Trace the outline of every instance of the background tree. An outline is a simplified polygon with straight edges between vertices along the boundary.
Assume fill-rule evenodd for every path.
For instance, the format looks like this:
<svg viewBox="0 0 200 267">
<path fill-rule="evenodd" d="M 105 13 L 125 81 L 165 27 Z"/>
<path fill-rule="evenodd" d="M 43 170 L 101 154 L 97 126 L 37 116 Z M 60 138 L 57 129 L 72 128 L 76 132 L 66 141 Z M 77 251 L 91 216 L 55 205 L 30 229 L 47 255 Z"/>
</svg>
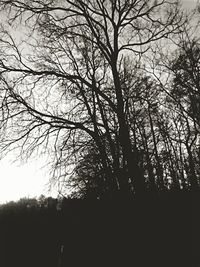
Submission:
<svg viewBox="0 0 200 267">
<path fill-rule="evenodd" d="M 176 169 L 177 181 L 185 188 L 191 187 L 194 190 L 199 189 L 199 185 L 198 166 L 199 158 L 196 153 L 199 148 L 199 119 L 197 114 L 199 107 L 199 55 L 198 57 L 199 43 L 198 39 L 199 25 L 197 20 L 192 20 L 192 16 L 195 17 L 196 11 L 195 9 L 188 18 L 189 22 L 183 25 L 182 31 L 178 34 L 174 40 L 175 49 L 173 53 L 166 53 L 165 49 L 160 48 L 158 49 L 157 66 L 152 64 L 152 73 L 159 83 L 165 95 L 165 112 L 169 112 L 168 115 L 170 119 L 167 120 L 170 125 L 168 133 L 170 134 L 169 139 L 171 148 L 173 148 L 173 153 L 177 161 Z"/>
</svg>

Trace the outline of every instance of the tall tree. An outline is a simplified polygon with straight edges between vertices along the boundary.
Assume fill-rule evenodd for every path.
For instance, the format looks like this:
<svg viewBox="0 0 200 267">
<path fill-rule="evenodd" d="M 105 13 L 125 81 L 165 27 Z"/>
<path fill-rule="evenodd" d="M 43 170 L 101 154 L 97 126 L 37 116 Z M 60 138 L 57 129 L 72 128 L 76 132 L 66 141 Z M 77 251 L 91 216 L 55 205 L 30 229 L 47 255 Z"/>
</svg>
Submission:
<svg viewBox="0 0 200 267">
<path fill-rule="evenodd" d="M 35 150 L 41 147 L 53 152 L 54 167 L 58 167 L 58 177 L 66 176 L 66 165 L 73 167 L 81 153 L 91 141 L 95 143 L 105 175 L 105 186 L 109 186 L 113 191 L 120 190 L 126 194 L 132 192 L 138 193 L 144 190 L 144 177 L 139 164 L 136 141 L 131 135 L 130 125 L 128 121 L 127 94 L 131 89 L 126 73 L 126 65 L 124 61 L 127 56 L 133 57 L 136 61 L 159 41 L 166 39 L 170 40 L 184 22 L 184 17 L 176 0 L 170 2 L 166 0 L 125 0 L 121 1 L 101 0 L 60 1 L 44 0 L 35 1 L 15 0 L 11 1 L 1 0 L 0 3 L 3 13 L 7 8 L 9 25 L 13 26 L 20 22 L 21 31 L 27 33 L 26 37 L 19 39 L 13 32 L 12 27 L 10 33 L 2 28 L 0 41 L 1 101 L 1 133 L 1 150 L 10 150 L 19 145 L 22 153 L 30 154 Z M 157 175 L 161 175 L 160 168 L 157 164 Z M 152 126 L 151 131 L 155 132 Z"/>
</svg>

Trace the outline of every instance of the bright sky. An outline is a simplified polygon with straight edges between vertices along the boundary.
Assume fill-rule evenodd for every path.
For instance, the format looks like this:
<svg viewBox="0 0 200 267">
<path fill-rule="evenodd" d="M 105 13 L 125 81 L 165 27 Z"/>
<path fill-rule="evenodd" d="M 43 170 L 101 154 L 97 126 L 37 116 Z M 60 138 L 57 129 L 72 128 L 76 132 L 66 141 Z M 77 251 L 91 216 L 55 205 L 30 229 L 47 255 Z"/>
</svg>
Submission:
<svg viewBox="0 0 200 267">
<path fill-rule="evenodd" d="M 44 159 L 35 160 L 31 160 L 27 163 L 22 165 L 18 162 L 12 163 L 11 156 L 9 156 L 0 161 L 0 204 L 12 200 L 16 201 L 23 197 L 36 197 L 42 195 L 40 194 L 56 196 L 54 191 L 50 194 L 49 194 L 47 185 L 48 181 L 48 171 L 43 167 L 44 163 Z"/>
<path fill-rule="evenodd" d="M 37 160 L 33 160 L 23 165 L 19 165 L 19 163 L 11 163 L 11 161 L 15 159 L 10 155 L 9 157 L 5 157 L 0 163 L 0 203 L 4 203 L 8 201 L 14 200 L 14 201 L 19 199 L 23 197 L 33 197 L 40 196 L 41 194 L 48 195 L 50 194 L 47 192 L 48 174 L 48 170 L 42 167 L 44 160 L 42 159 Z M 197 1 L 198 0 L 182 0 L 184 6 L 188 9 L 194 7 Z M 52 196 L 56 196 L 56 192 L 52 192 Z"/>
<path fill-rule="evenodd" d="M 183 4 L 185 8 L 194 8 L 196 4 L 198 1 L 199 0 L 181 0 L 181 1 Z"/>
</svg>

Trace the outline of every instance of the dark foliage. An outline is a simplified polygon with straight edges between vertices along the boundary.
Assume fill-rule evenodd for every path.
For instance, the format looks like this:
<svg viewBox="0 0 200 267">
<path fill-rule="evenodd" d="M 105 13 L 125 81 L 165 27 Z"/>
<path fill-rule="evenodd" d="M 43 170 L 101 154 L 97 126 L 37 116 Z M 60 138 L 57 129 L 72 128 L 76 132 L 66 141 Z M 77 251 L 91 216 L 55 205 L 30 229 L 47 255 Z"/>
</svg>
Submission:
<svg viewBox="0 0 200 267">
<path fill-rule="evenodd" d="M 85 266 L 156 266 L 169 267 L 197 266 L 198 254 L 195 250 L 195 243 L 198 237 L 197 227 L 194 226 L 198 224 L 195 208 L 195 201 L 200 199 L 189 193 L 169 194 L 169 193 L 156 198 L 136 199 L 133 201 L 123 201 L 119 200 L 111 201 L 94 201 L 65 199 L 61 201 L 57 210 L 55 206 L 41 206 L 39 202 L 32 208 L 23 205 L 19 202 L 12 205 L 6 205 L 1 207 L 0 221 L 1 237 L 1 266 L 7 267 L 16 266 L 44 267 Z"/>
</svg>

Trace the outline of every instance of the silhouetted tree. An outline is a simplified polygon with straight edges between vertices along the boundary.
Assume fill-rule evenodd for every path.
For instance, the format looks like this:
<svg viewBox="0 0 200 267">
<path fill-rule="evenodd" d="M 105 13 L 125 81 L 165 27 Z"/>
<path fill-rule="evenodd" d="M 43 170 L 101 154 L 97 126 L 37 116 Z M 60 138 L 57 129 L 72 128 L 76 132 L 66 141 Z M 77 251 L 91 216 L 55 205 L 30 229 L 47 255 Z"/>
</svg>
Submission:
<svg viewBox="0 0 200 267">
<path fill-rule="evenodd" d="M 200 54 L 199 45 L 197 41 L 194 40 L 190 42 L 185 42 L 181 43 L 181 47 L 179 48 L 177 60 L 176 58 L 171 66 L 174 76 L 172 89 L 172 93 L 176 100 L 180 105 L 184 107 L 185 115 L 183 111 L 181 118 L 182 123 L 181 124 L 186 138 L 182 142 L 185 146 L 187 152 L 188 168 L 188 174 L 191 185 L 193 189 L 198 188 L 199 184 L 196 171 L 195 157 L 194 150 L 196 146 L 199 147 L 200 125 L 199 115 L 200 91 L 199 69 L 200 59 Z"/>
<path fill-rule="evenodd" d="M 142 67 L 144 62 L 144 56 L 155 55 L 154 48 L 160 43 L 172 40 L 186 20 L 178 1 L 137 1 L 133 0 L 113 1 L 94 0 L 86 1 L 63 1 L 59 2 L 50 0 L 28 1 L 12 1 L 0 0 L 2 12 L 7 11 L 8 20 L 6 25 L 18 25 L 26 35 L 20 41 L 13 36 L 12 29 L 8 31 L 2 25 L 0 42 L 1 102 L 1 136 L 0 144 L 2 153 L 20 147 L 21 155 L 30 156 L 35 150 L 52 152 L 53 172 L 53 177 L 62 183 L 80 159 L 80 164 L 75 168 L 81 178 L 81 183 L 87 183 L 85 188 L 100 187 L 97 191 L 120 192 L 125 195 L 144 192 L 148 180 L 152 188 L 164 188 L 163 168 L 160 155 L 159 128 L 155 123 L 160 115 L 156 101 L 152 100 L 157 85 L 146 78 L 140 80 L 140 86 L 145 90 L 137 95 L 139 83 L 132 78 L 135 70 Z M 85 178 L 84 167 L 88 166 L 87 175 L 95 170 L 90 170 L 90 159 L 97 168 L 101 167 L 96 176 L 95 185 L 90 177 Z M 95 153 L 90 151 L 89 143 L 94 143 Z M 133 66 L 127 61 L 131 57 L 134 62 Z M 146 170 L 144 160 L 144 154 L 147 161 Z M 82 158 L 85 166 L 80 167 Z M 148 171 L 148 179 L 144 176 Z"/>
</svg>

